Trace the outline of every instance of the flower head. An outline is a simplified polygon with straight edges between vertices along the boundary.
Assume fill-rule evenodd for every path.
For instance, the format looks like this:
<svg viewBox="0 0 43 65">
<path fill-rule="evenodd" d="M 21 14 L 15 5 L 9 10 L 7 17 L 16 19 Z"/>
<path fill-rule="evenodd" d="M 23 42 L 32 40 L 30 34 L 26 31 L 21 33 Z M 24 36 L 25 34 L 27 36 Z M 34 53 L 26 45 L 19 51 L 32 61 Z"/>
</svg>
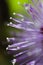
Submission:
<svg viewBox="0 0 43 65">
<path fill-rule="evenodd" d="M 9 18 L 13 21 L 6 25 L 9 26 L 14 27 L 15 28 L 21 31 L 18 32 L 14 32 L 13 34 L 14 36 L 10 38 L 7 37 L 7 41 L 13 43 L 7 46 L 9 47 L 5 48 L 9 51 L 9 53 L 13 55 L 14 59 L 12 61 L 13 65 L 15 64 L 16 65 L 43 65 L 43 61 L 41 63 L 40 59 L 42 57 L 43 53 L 42 50 L 43 52 L 43 6 L 40 0 L 34 1 L 36 0 L 32 0 L 33 4 L 34 5 L 28 4 L 24 4 L 23 7 L 24 7 L 26 11 L 29 15 L 28 17 L 21 15 L 22 14 L 13 13 L 14 17 L 15 15 L 21 18 L 16 19 L 18 18 L 11 17 Z M 42 61 L 43 59 L 41 59 Z"/>
</svg>

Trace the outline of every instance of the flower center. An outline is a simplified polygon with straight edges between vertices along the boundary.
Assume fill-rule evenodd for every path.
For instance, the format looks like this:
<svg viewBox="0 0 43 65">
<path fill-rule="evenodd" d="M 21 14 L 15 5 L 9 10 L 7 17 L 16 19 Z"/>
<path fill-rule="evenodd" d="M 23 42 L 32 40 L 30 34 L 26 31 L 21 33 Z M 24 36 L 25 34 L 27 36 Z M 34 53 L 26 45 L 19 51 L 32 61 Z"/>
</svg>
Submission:
<svg viewBox="0 0 43 65">
<path fill-rule="evenodd" d="M 43 34 L 43 27 L 40 28 L 40 33 Z"/>
</svg>

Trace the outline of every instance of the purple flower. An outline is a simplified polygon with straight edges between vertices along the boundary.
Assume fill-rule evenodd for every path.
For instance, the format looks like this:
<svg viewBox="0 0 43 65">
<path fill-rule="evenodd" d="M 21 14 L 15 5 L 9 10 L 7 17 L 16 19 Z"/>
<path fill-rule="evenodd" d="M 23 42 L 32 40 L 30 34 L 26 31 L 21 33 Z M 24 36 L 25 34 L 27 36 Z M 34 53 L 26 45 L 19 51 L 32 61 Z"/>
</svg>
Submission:
<svg viewBox="0 0 43 65">
<path fill-rule="evenodd" d="M 9 47 L 5 48 L 9 51 L 8 53 L 12 54 L 14 58 L 12 61 L 12 64 L 15 65 L 13 64 L 18 65 L 43 65 L 43 5 L 41 1 L 40 0 L 34 1 L 36 0 L 32 0 L 33 5 L 31 4 L 24 4 L 23 6 L 26 11 L 28 14 L 28 16 L 24 16 L 20 14 L 14 13 L 13 12 L 14 17 L 15 15 L 19 17 L 18 18 L 10 17 L 10 21 L 11 20 L 13 21 L 6 25 L 14 28 L 16 28 L 18 30 L 20 30 L 11 34 L 13 34 L 13 37 L 9 38 L 7 36 L 7 41 L 13 43 L 7 46 Z"/>
</svg>

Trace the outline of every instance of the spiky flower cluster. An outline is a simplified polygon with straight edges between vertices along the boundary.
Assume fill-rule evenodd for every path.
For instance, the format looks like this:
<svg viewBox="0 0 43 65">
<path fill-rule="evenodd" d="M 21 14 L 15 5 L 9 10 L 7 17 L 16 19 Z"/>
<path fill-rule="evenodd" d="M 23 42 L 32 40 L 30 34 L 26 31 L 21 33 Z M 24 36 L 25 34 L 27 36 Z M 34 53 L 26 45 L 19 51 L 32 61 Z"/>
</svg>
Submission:
<svg viewBox="0 0 43 65">
<path fill-rule="evenodd" d="M 38 1 L 32 0 L 33 4 L 34 5 L 28 4 L 24 4 L 23 6 L 29 15 L 31 17 L 27 17 L 20 14 L 14 13 L 13 12 L 14 17 L 15 15 L 21 18 L 16 19 L 18 18 L 11 17 L 9 18 L 13 21 L 6 25 L 9 26 L 13 27 L 19 30 L 21 31 L 17 32 L 14 32 L 13 35 L 15 35 L 11 38 L 8 38 L 7 36 L 7 41 L 13 43 L 7 46 L 9 47 L 5 48 L 9 51 L 9 53 L 13 55 L 14 59 L 12 60 L 12 64 L 15 65 L 43 65 L 43 5 L 40 1 L 42 0 L 36 0 Z"/>
</svg>

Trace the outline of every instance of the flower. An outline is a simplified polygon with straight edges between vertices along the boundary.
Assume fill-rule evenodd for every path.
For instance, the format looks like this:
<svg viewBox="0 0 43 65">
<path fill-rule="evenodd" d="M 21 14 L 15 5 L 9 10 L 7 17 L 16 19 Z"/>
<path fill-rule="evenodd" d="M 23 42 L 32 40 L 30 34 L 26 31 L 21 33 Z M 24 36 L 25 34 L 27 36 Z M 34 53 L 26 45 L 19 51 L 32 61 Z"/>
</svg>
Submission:
<svg viewBox="0 0 43 65">
<path fill-rule="evenodd" d="M 14 13 L 13 12 L 14 17 L 15 15 L 19 17 L 19 18 L 10 17 L 10 21 L 11 20 L 13 21 L 6 25 L 14 28 L 16 28 L 17 30 L 21 30 L 19 32 L 15 32 L 13 33 L 13 37 L 9 38 L 7 36 L 7 41 L 13 43 L 7 46 L 9 47 L 5 48 L 9 51 L 9 53 L 13 55 L 14 59 L 11 61 L 13 65 L 15 64 L 16 65 L 43 65 L 43 5 L 41 1 L 40 0 L 34 1 L 36 0 L 32 0 L 33 4 L 34 5 L 28 4 L 24 4 L 23 6 L 28 14 L 30 15 L 28 16 L 27 17 L 20 14 Z"/>
</svg>

